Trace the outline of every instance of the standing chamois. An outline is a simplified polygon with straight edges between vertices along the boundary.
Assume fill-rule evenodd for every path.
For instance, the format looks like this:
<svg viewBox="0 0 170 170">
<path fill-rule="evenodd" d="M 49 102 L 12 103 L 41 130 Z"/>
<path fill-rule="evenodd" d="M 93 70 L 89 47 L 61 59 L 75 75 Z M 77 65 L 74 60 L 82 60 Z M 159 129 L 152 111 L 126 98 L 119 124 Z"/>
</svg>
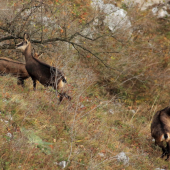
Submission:
<svg viewBox="0 0 170 170">
<path fill-rule="evenodd" d="M 170 152 L 170 107 L 169 107 L 164 108 L 164 109 L 157 112 L 156 113 L 153 118 L 151 126 L 151 134 L 152 136 L 155 140 L 155 145 L 157 145 L 162 149 L 162 153 L 161 158 L 162 158 L 167 155 L 167 159 L 165 160 L 169 160 Z M 167 146 L 165 147 L 163 143 L 165 141 Z"/>
<path fill-rule="evenodd" d="M 23 88 L 24 86 L 24 80 L 30 77 L 25 67 L 25 64 L 21 62 L 15 61 L 11 59 L 3 57 L 0 57 L 0 75 L 3 76 L 10 74 L 10 75 L 18 78 L 17 83 L 18 85 L 22 85 Z M 35 53 L 35 50 L 33 55 L 35 58 L 39 58 L 42 54 Z"/>
<path fill-rule="evenodd" d="M 27 35 L 25 32 L 24 37 L 24 38 L 22 42 L 16 45 L 16 49 L 20 49 L 25 57 L 26 63 L 26 69 L 33 81 L 33 89 L 36 90 L 36 81 L 38 80 L 42 85 L 47 86 L 45 87 L 51 86 L 55 89 L 59 89 L 67 82 L 65 77 L 61 72 L 61 71 L 56 68 L 49 65 L 33 57 L 31 53 L 31 42 L 27 40 Z M 70 100 L 72 98 L 65 93 L 57 93 L 60 95 L 60 99 L 58 100 L 62 101 L 63 97 L 65 97 Z"/>
<path fill-rule="evenodd" d="M 29 75 L 25 67 L 25 64 L 20 62 L 16 61 L 6 58 L 0 58 L 0 75 L 3 76 L 10 74 L 11 75 L 15 77 L 17 77 L 18 81 L 17 79 L 17 84 L 19 85 L 23 85 L 21 86 L 24 87 L 24 80 L 30 77 L 29 76 Z"/>
</svg>

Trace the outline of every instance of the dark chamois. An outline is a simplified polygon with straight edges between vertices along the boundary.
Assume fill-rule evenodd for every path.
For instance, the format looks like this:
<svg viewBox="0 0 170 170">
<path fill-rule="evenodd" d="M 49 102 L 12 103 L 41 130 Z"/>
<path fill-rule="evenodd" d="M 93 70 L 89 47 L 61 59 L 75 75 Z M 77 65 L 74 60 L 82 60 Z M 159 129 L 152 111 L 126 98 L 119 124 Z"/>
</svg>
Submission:
<svg viewBox="0 0 170 170">
<path fill-rule="evenodd" d="M 22 85 L 24 88 L 24 80 L 30 77 L 29 76 L 29 75 L 25 67 L 25 64 L 20 62 L 16 61 L 6 58 L 0 58 L 0 75 L 3 76 L 10 74 L 12 76 L 17 77 L 18 81 L 17 79 L 17 84 L 20 85 Z"/>
<path fill-rule="evenodd" d="M 169 160 L 170 152 L 170 107 L 169 107 L 164 108 L 164 109 L 157 112 L 156 113 L 153 118 L 151 126 L 151 134 L 152 136 L 155 140 L 155 145 L 157 145 L 162 149 L 162 153 L 161 158 L 162 158 L 167 155 L 167 159 L 165 160 Z M 163 144 L 164 140 L 165 141 L 167 146 L 165 147 Z"/>
<path fill-rule="evenodd" d="M 65 77 L 61 72 L 61 71 L 56 68 L 49 65 L 33 57 L 31 53 L 31 42 L 27 40 L 27 34 L 24 34 L 24 38 L 22 42 L 16 45 L 16 49 L 20 49 L 25 57 L 26 63 L 26 69 L 33 81 L 33 89 L 36 90 L 36 83 L 37 79 L 42 85 L 49 87 L 47 86 L 52 86 L 53 88 L 58 90 L 59 89 L 67 82 Z M 65 97 L 70 100 L 72 98 L 65 93 L 57 93 L 60 95 L 60 99 L 58 100 L 62 101 L 63 97 Z"/>
</svg>

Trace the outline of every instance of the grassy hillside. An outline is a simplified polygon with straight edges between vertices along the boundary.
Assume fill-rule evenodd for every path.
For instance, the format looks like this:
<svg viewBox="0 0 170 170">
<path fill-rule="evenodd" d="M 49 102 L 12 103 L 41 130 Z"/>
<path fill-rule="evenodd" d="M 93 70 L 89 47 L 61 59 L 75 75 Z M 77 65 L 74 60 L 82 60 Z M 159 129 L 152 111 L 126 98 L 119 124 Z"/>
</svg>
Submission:
<svg viewBox="0 0 170 170">
<path fill-rule="evenodd" d="M 117 37 L 108 37 L 102 40 L 98 40 L 95 45 L 86 41 L 85 46 L 89 46 L 97 53 L 100 49 L 110 51 L 116 51 L 116 53 L 101 53 L 100 57 L 111 67 L 106 67 L 92 55 L 82 55 L 65 43 L 56 43 L 51 51 L 50 45 L 46 47 L 45 55 L 40 59 L 61 69 L 66 74 L 68 83 L 64 89 L 72 98 L 71 102 L 66 100 L 59 104 L 56 92 L 51 88 L 45 88 L 41 84 L 37 83 L 37 91 L 32 91 L 32 83 L 31 79 L 26 80 L 26 84 L 25 88 L 18 86 L 16 78 L 8 76 L 4 77 L 0 77 L 0 141 L 0 167 L 5 170 L 9 170 L 22 169 L 22 170 L 39 169 L 51 170 L 62 169 L 62 161 L 66 161 L 67 165 L 64 169 L 73 170 L 95 169 L 98 170 L 125 170 L 152 170 L 157 168 L 170 169 L 169 163 L 159 158 L 161 154 L 161 149 L 155 146 L 150 134 L 150 126 L 152 118 L 155 112 L 169 104 L 170 87 L 169 83 L 170 53 L 169 49 L 170 37 L 170 27 L 169 17 L 161 20 L 151 15 L 150 10 L 141 12 L 136 8 L 131 10 L 126 9 L 131 19 L 133 31 L 132 37 L 128 40 L 119 34 L 121 41 L 117 41 Z M 1 55 L 15 59 L 22 54 L 7 53 L 2 50 Z M 126 161 L 119 155 L 122 151 L 125 155 Z"/>
<path fill-rule="evenodd" d="M 52 88 L 46 89 L 38 83 L 38 88 L 36 92 L 32 91 L 32 83 L 29 78 L 26 82 L 26 86 L 24 89 L 16 84 L 16 79 L 9 76 L 0 78 L 0 85 L 1 89 L 0 96 L 0 104 L 1 112 L 0 117 L 1 135 L 0 142 L 1 166 L 4 169 L 62 169 L 58 164 L 63 161 L 68 161 L 67 169 L 153 169 L 159 167 L 166 168 L 170 168 L 168 163 L 159 158 L 161 151 L 159 148 L 155 147 L 150 135 L 150 123 L 153 115 L 158 106 L 154 104 L 150 105 L 145 103 L 138 105 L 134 105 L 128 106 L 123 103 L 115 96 L 106 95 L 107 91 L 97 83 L 95 81 L 94 73 L 88 76 L 88 70 L 79 66 L 75 69 L 80 74 L 75 78 L 71 77 L 67 79 L 69 83 L 66 87 L 67 91 L 73 98 L 71 102 L 65 100 L 59 105 L 57 96 Z M 128 163 L 124 165 L 123 161 L 118 162 L 118 153 L 124 152 L 129 159 Z M 74 69 L 72 73 L 74 76 Z"/>
<path fill-rule="evenodd" d="M 128 108 L 116 101 L 114 97 L 110 100 L 106 98 L 100 98 L 96 92 L 101 88 L 94 84 L 88 87 L 82 86 L 83 91 L 74 97 L 71 102 L 65 101 L 59 105 L 57 99 L 53 90 L 47 90 L 40 86 L 36 92 L 32 91 L 30 81 L 28 79 L 25 90 L 17 86 L 14 78 L 7 77 L 1 78 L 0 85 L 2 90 L 0 96 L 1 116 L 0 114 L 1 134 L 0 142 L 1 148 L 1 166 L 5 169 L 61 169 L 55 163 L 69 160 L 68 169 L 122 169 L 126 167 L 126 169 L 152 169 L 156 167 L 168 166 L 169 164 L 159 159 L 160 154 L 160 150 L 154 146 L 150 136 L 150 123 L 153 113 L 156 108 L 149 109 L 146 105 L 141 105 L 137 108 Z M 123 151 L 130 158 L 129 162 L 126 166 L 122 163 L 117 161 L 116 155 Z M 71 94 L 76 93 L 76 88 L 73 88 Z"/>
</svg>

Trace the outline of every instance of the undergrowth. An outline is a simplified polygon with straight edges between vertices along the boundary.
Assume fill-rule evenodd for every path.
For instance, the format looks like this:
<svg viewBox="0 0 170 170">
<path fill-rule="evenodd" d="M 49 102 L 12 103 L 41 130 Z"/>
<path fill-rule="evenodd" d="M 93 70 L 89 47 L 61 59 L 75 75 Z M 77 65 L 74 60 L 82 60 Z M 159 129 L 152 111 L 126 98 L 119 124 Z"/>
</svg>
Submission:
<svg viewBox="0 0 170 170">
<path fill-rule="evenodd" d="M 61 167 L 57 164 L 65 160 L 68 164 L 66 169 L 152 169 L 156 167 L 169 167 L 169 164 L 159 158 L 161 151 L 153 145 L 150 135 L 150 123 L 154 109 L 158 109 L 153 105 L 152 111 L 147 104 L 141 105 L 137 107 L 128 107 L 118 101 L 114 95 L 111 99 L 103 98 L 98 87 L 95 92 L 93 88 L 97 87 L 95 83 L 87 87 L 85 83 L 81 88 L 83 93 L 75 94 L 71 102 L 65 100 L 59 105 L 58 99 L 55 93 L 49 89 L 44 89 L 39 83 L 37 91 L 32 91 L 32 84 L 30 80 L 26 80 L 26 86 L 24 89 L 16 84 L 16 78 L 8 77 L 3 77 L 3 81 L 0 81 L 0 85 L 2 90 L 0 96 L 0 112 L 1 136 L 0 141 L 1 167 L 5 169 L 61 169 Z M 124 151 L 129 158 L 129 164 L 125 165 L 117 160 L 115 156 Z M 77 90 L 74 86 L 70 92 L 71 97 Z"/>
</svg>

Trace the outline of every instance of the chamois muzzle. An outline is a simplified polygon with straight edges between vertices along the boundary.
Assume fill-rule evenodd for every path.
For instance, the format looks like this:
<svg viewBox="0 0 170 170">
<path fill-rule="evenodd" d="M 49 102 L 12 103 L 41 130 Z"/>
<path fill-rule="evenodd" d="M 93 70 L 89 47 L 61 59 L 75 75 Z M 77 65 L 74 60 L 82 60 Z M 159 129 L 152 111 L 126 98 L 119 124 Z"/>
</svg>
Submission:
<svg viewBox="0 0 170 170">
<path fill-rule="evenodd" d="M 17 44 L 16 44 L 15 48 L 16 46 L 16 50 L 17 49 L 22 46 L 23 46 L 24 43 L 22 42 Z"/>
<path fill-rule="evenodd" d="M 16 49 L 23 51 L 25 51 L 25 50 L 29 43 L 28 41 L 23 41 L 17 44 L 16 45 Z"/>
</svg>

